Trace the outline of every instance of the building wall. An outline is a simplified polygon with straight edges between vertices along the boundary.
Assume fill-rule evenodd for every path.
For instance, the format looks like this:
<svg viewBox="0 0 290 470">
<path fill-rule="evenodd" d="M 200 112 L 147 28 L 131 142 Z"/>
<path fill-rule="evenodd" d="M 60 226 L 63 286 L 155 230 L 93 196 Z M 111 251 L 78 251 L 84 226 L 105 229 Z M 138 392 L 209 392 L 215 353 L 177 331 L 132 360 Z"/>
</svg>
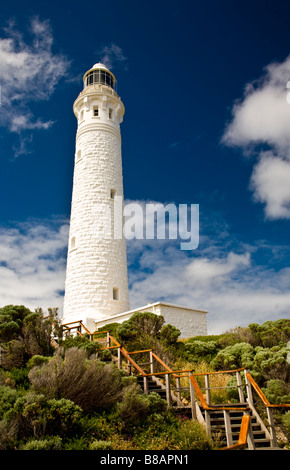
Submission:
<svg viewBox="0 0 290 470">
<path fill-rule="evenodd" d="M 154 313 L 157 313 L 157 310 L 159 310 L 159 314 L 163 316 L 165 320 L 166 324 L 170 324 L 173 325 L 180 330 L 181 333 L 180 338 L 187 338 L 195 336 L 203 335 L 207 335 L 206 312 L 197 311 L 180 307 L 170 306 L 160 304 Z"/>
<path fill-rule="evenodd" d="M 134 310 L 117 315 L 111 318 L 110 321 L 106 320 L 102 320 L 95 322 L 95 326 L 93 328 L 93 321 L 90 322 L 91 331 L 95 330 L 111 322 L 118 322 L 120 323 L 129 319 L 135 312 L 149 312 L 163 316 L 166 324 L 170 324 L 179 329 L 181 333 L 180 338 L 187 338 L 202 335 L 207 335 L 207 320 L 206 318 L 207 312 L 199 310 L 191 309 L 161 302 L 157 302 Z"/>
</svg>

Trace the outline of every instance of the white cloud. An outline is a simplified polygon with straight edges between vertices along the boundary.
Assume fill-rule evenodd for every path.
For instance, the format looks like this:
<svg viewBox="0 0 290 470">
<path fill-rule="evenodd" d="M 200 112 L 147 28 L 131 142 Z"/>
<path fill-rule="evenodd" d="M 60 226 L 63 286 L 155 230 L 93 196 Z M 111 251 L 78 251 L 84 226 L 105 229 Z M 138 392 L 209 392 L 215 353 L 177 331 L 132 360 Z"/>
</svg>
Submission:
<svg viewBox="0 0 290 470">
<path fill-rule="evenodd" d="M 168 242 L 161 245 L 155 239 L 149 247 L 144 240 L 142 250 L 141 241 L 137 241 L 138 249 L 134 246 L 134 241 L 128 242 L 128 253 L 135 252 L 136 256 L 132 261 L 129 271 L 131 308 L 134 309 L 152 302 L 161 300 L 180 305 L 208 311 L 207 321 L 209 334 L 220 333 L 237 326 L 246 326 L 252 322 L 262 323 L 267 320 L 273 320 L 289 316 L 290 309 L 289 278 L 289 267 L 276 272 L 268 266 L 256 266 L 250 252 L 255 252 L 256 247 L 250 247 L 248 251 L 243 247 L 243 254 L 232 250 L 227 254 L 223 254 L 223 248 L 217 246 L 209 259 L 207 247 L 198 250 L 190 256 Z M 134 263 L 138 257 L 138 250 L 142 261 L 135 272 Z"/>
<path fill-rule="evenodd" d="M 190 281 L 194 283 L 202 284 L 206 283 L 207 285 L 213 280 L 223 281 L 224 276 L 228 275 L 243 266 L 249 266 L 250 262 L 250 254 L 248 253 L 240 255 L 232 252 L 230 252 L 225 259 L 215 259 L 211 260 L 206 257 L 198 258 L 190 262 L 186 268 L 185 273 Z"/>
<path fill-rule="evenodd" d="M 58 307 L 62 308 L 65 272 L 66 255 L 68 235 L 68 222 L 60 220 L 51 221 L 34 221 L 21 224 L 17 224 L 13 227 L 0 229 L 0 306 L 11 304 L 23 304 L 29 308 L 43 307 L 45 309 L 49 307 Z"/>
<path fill-rule="evenodd" d="M 281 218 L 290 219 L 290 160 L 283 159 L 272 154 L 272 152 L 263 152 L 260 156 L 260 160 L 254 167 L 251 179 L 251 187 L 253 188 L 255 200 L 265 204 L 265 212 L 268 219 L 277 219 Z"/>
<path fill-rule="evenodd" d="M 112 44 L 105 46 L 101 49 L 99 50 L 98 54 L 100 58 L 100 62 L 104 64 L 108 69 L 112 69 L 118 64 L 122 64 L 126 69 L 127 58 L 124 54 L 123 50 L 116 44 L 112 43 Z"/>
<path fill-rule="evenodd" d="M 52 52 L 53 37 L 49 21 L 41 21 L 37 16 L 31 19 L 29 30 L 31 43 L 24 42 L 23 36 L 15 27 L 14 23 L 10 22 L 9 26 L 4 29 L 5 37 L 0 37 L 0 61 L 1 65 L 0 72 L 1 95 L 0 112 L 0 125 L 12 132 L 18 133 L 21 139 L 20 144 L 20 151 L 25 153 L 25 131 L 29 131 L 49 128 L 53 124 L 52 120 L 44 120 L 35 116 L 30 108 L 33 102 L 46 101 L 50 98 L 61 78 L 66 75 L 70 63 L 64 55 Z"/>
<path fill-rule="evenodd" d="M 265 214 L 267 218 L 290 218 L 290 187 L 287 178 L 289 182 L 290 156 L 290 106 L 287 100 L 287 85 L 290 75 L 290 56 L 283 62 L 269 64 L 265 69 L 263 76 L 255 82 L 248 84 L 245 88 L 244 96 L 234 104 L 232 112 L 232 120 L 228 123 L 222 139 L 223 143 L 229 146 L 242 148 L 246 155 L 258 154 L 258 161 L 254 167 L 250 187 L 253 191 L 255 200 L 265 204 Z"/>
</svg>

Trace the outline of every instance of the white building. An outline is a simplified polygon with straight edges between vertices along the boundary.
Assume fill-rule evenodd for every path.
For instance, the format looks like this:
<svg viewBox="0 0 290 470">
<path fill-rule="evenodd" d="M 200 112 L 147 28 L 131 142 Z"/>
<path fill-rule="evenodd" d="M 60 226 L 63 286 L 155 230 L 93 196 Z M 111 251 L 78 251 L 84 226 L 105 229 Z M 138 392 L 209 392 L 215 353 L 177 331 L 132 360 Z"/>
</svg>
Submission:
<svg viewBox="0 0 290 470">
<path fill-rule="evenodd" d="M 114 215 L 117 200 L 123 204 L 123 185 L 120 126 L 124 113 L 124 105 L 115 90 L 116 78 L 103 64 L 97 63 L 84 76 L 84 88 L 74 103 L 74 113 L 78 121 L 76 141 L 73 188 L 65 289 L 63 316 L 63 323 L 67 323 L 82 320 L 89 330 L 93 331 L 108 323 L 125 321 L 136 311 L 144 312 L 148 311 L 164 316 L 165 321 L 179 328 L 183 337 L 207 334 L 206 319 L 206 312 L 161 302 L 157 302 L 134 310 L 130 310 L 128 289 L 126 243 L 121 226 L 121 236 L 114 236 L 116 219 Z M 122 216 L 119 224 L 122 226 Z"/>
</svg>

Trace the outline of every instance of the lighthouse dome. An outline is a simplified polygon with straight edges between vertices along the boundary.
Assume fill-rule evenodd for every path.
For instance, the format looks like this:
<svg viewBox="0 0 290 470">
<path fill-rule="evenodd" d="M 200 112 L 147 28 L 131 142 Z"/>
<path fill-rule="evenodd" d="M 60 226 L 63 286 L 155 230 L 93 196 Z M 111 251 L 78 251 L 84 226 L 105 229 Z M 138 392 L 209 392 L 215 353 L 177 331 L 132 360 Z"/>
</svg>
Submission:
<svg viewBox="0 0 290 470">
<path fill-rule="evenodd" d="M 104 70 L 109 71 L 109 70 L 103 63 L 99 62 L 93 65 L 95 66 L 91 67 L 94 69 L 100 69 Z"/>
</svg>

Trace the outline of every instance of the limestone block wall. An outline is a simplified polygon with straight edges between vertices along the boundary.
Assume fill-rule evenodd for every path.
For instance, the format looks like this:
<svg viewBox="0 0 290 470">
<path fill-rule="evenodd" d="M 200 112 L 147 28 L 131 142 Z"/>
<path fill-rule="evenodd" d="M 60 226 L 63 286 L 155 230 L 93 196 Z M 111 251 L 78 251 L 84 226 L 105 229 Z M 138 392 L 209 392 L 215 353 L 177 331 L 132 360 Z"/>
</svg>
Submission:
<svg viewBox="0 0 290 470">
<path fill-rule="evenodd" d="M 109 87 L 88 87 L 88 91 L 82 92 L 75 104 L 75 113 L 78 119 L 72 201 L 64 303 L 63 323 L 81 320 L 87 323 L 91 317 L 95 320 L 109 317 L 129 309 L 127 270 L 126 242 L 124 238 L 114 239 L 113 227 L 114 209 L 114 199 L 117 195 L 123 198 L 123 180 L 122 173 L 121 140 L 119 126 L 122 115 L 120 115 L 120 100 L 118 96 L 111 96 Z M 97 102 L 99 110 L 98 116 L 93 116 Z M 103 99 L 107 92 L 109 96 L 108 100 Z"/>
<path fill-rule="evenodd" d="M 168 304 L 164 304 L 160 302 L 156 305 L 151 307 L 152 309 L 146 311 L 152 311 L 152 313 L 159 314 L 163 316 L 166 324 L 170 324 L 173 325 L 180 330 L 181 333 L 180 338 L 187 338 L 195 336 L 203 335 L 207 335 L 207 329 L 206 312 L 172 305 Z"/>
<path fill-rule="evenodd" d="M 181 333 L 180 338 L 187 338 L 202 335 L 207 335 L 207 311 L 193 309 L 179 306 L 173 304 L 162 302 L 156 302 L 137 309 L 121 313 L 112 317 L 108 320 L 100 320 L 95 322 L 95 326 L 91 331 L 99 328 L 109 323 L 114 322 L 120 323 L 127 320 L 136 312 L 149 312 L 163 316 L 166 324 L 170 324 L 179 329 Z"/>
</svg>

